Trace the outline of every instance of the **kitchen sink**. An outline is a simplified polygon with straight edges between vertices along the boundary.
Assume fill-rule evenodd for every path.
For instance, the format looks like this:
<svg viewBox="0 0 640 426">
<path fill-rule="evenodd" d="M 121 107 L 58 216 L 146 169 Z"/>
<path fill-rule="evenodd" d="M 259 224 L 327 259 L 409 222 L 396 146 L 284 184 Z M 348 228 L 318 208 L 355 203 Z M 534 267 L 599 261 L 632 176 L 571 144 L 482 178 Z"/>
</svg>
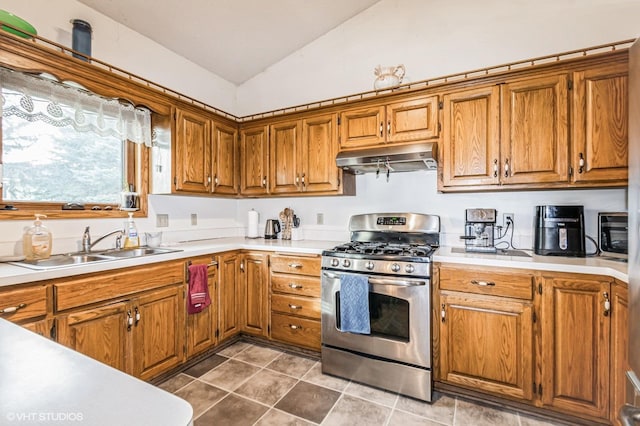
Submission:
<svg viewBox="0 0 640 426">
<path fill-rule="evenodd" d="M 134 258 L 183 251 L 178 249 L 152 248 L 150 247 L 140 247 L 129 249 L 113 249 L 88 253 L 73 253 L 53 255 L 49 259 L 29 260 L 31 261 L 9 262 L 12 264 L 23 267 L 36 270 L 46 270 L 65 267 L 69 267 L 124 259 Z"/>
<path fill-rule="evenodd" d="M 173 252 L 180 251 L 182 250 L 147 247 L 138 247 L 140 248 L 118 249 L 110 250 L 99 252 L 97 252 L 98 254 L 117 258 L 129 258 L 146 256 L 150 255 L 170 253 Z"/>
</svg>

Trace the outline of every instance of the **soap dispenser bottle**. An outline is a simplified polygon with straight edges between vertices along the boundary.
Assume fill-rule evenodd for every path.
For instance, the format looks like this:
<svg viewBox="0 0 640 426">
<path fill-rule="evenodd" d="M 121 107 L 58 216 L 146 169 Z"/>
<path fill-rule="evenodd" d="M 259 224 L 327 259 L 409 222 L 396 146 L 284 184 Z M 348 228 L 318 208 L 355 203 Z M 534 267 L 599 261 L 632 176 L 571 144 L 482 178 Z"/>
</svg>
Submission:
<svg viewBox="0 0 640 426">
<path fill-rule="evenodd" d="M 26 260 L 46 259 L 50 257 L 52 248 L 52 234 L 42 223 L 41 218 L 46 217 L 46 215 L 40 214 L 35 214 L 36 219 L 33 225 L 24 232 L 23 239 L 23 250 Z"/>
<path fill-rule="evenodd" d="M 124 244 L 124 248 L 135 248 L 139 247 L 140 243 L 139 235 L 135 223 L 133 219 L 133 213 L 129 213 L 129 218 L 127 222 L 126 229 L 126 236 Z"/>
</svg>

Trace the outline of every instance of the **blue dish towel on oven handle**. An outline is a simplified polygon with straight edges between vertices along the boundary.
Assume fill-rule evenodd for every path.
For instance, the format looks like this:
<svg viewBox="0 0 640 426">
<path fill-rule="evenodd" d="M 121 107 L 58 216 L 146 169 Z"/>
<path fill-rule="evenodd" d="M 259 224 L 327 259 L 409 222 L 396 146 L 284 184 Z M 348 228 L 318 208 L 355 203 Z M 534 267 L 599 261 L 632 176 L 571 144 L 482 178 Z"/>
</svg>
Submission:
<svg viewBox="0 0 640 426">
<path fill-rule="evenodd" d="M 369 289 L 368 278 L 366 275 L 342 274 L 340 278 L 340 327 L 341 331 L 362 334 L 370 334 Z"/>
</svg>

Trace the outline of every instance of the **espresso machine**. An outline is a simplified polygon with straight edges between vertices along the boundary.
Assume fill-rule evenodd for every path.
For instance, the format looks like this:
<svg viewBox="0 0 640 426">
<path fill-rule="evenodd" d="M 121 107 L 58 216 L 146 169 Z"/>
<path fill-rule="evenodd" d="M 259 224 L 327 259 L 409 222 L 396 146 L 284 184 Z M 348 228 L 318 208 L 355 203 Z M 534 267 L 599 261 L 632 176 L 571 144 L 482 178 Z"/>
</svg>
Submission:
<svg viewBox="0 0 640 426">
<path fill-rule="evenodd" d="M 494 244 L 494 232 L 496 221 L 496 209 L 465 209 L 465 235 L 460 237 L 465 241 L 465 252 L 497 253 L 497 250 Z"/>
</svg>

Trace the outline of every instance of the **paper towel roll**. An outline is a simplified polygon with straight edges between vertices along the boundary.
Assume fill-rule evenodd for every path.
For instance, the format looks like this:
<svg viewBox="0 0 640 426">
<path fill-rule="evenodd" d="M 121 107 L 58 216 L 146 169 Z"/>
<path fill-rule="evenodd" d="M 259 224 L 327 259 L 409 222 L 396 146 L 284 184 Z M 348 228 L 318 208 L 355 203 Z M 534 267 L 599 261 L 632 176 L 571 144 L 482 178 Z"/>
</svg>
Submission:
<svg viewBox="0 0 640 426">
<path fill-rule="evenodd" d="M 247 238 L 259 238 L 259 215 L 257 211 L 252 209 L 248 211 L 247 228 Z"/>
</svg>

